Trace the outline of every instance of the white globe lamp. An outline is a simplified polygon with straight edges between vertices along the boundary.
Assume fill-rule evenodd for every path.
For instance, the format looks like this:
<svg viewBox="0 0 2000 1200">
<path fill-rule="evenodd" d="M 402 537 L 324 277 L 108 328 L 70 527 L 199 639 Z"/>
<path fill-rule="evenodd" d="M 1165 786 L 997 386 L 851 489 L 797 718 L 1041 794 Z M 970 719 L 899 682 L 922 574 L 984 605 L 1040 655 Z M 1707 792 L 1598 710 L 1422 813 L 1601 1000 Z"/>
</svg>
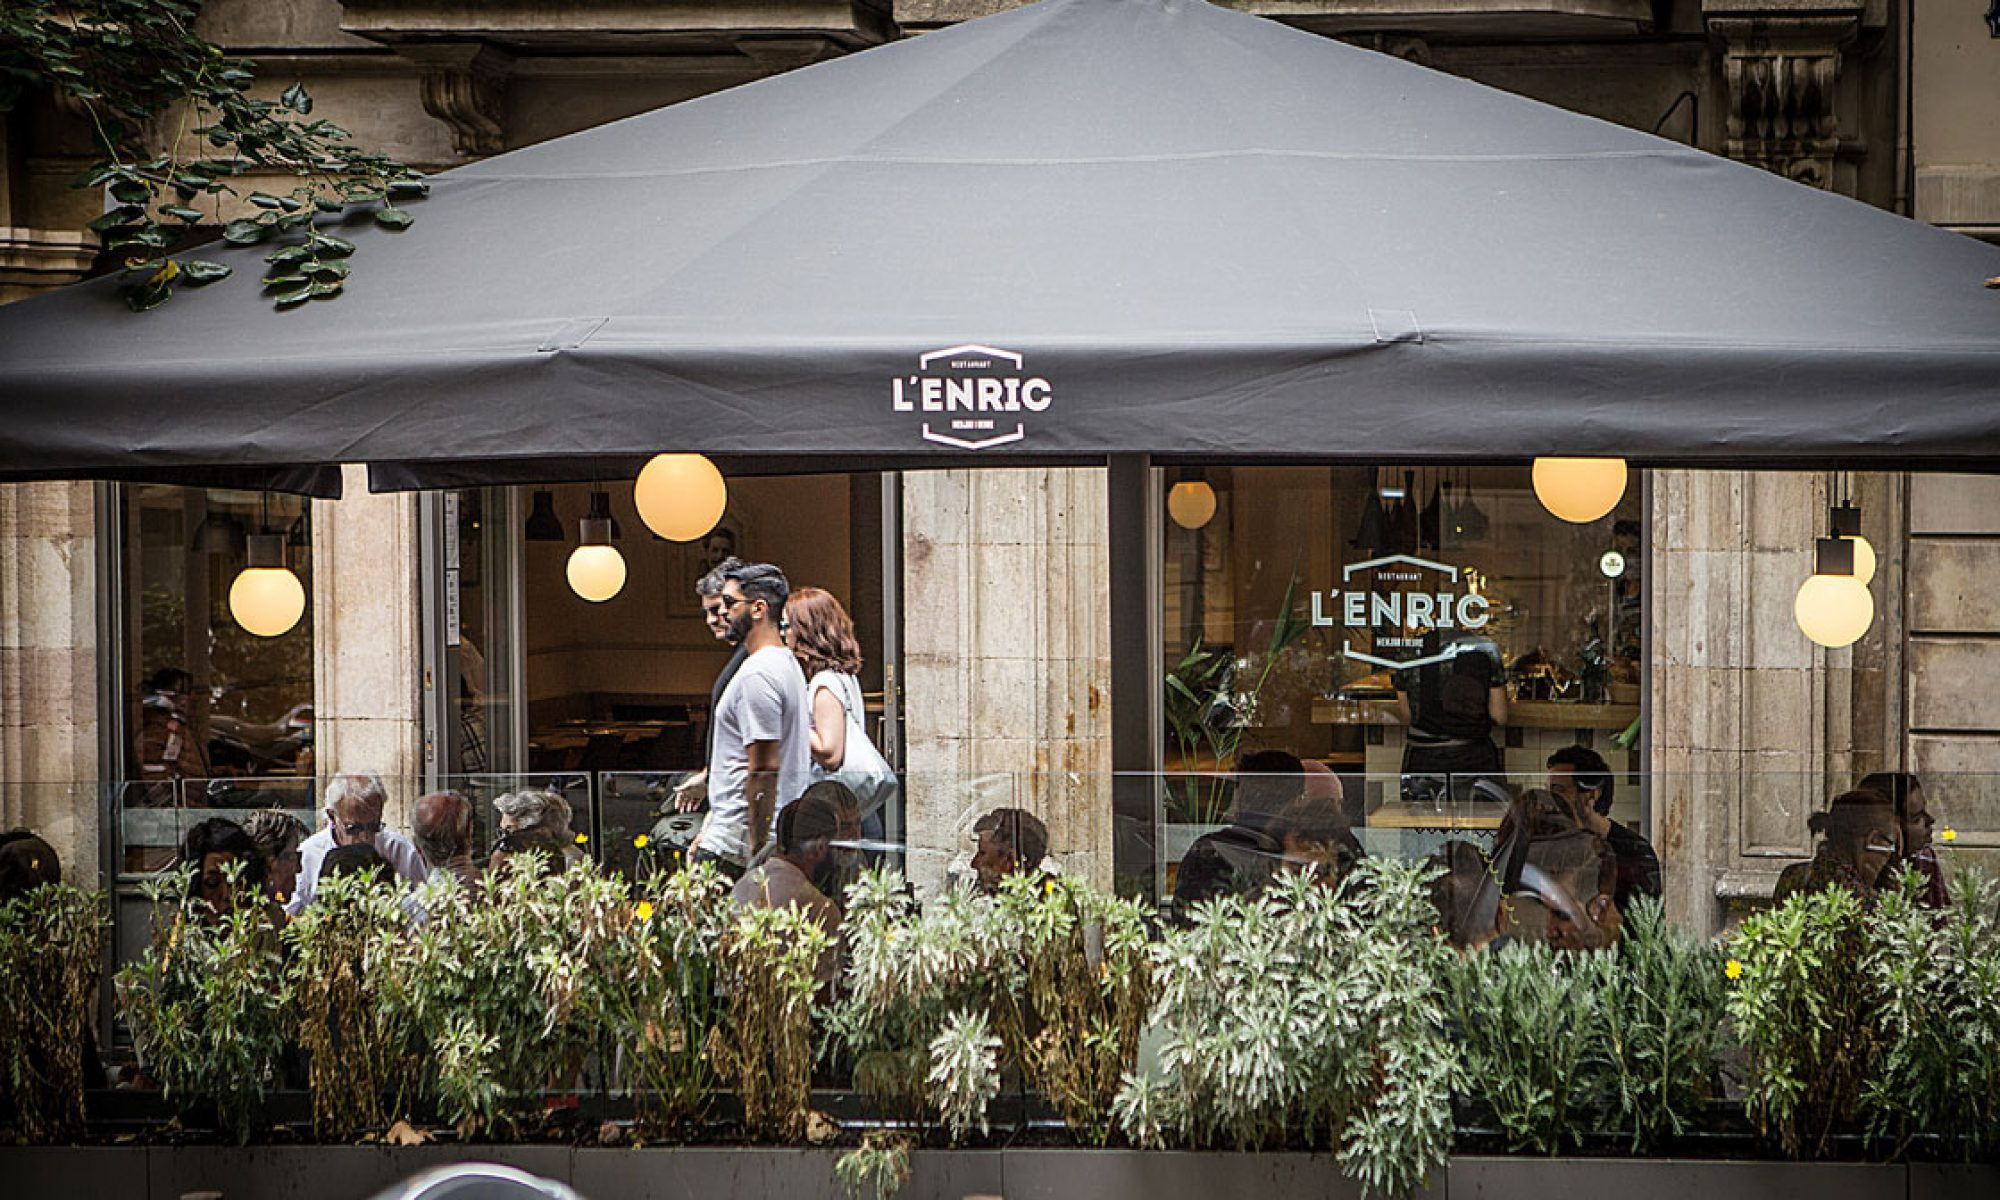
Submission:
<svg viewBox="0 0 2000 1200">
<path fill-rule="evenodd" d="M 280 636 L 295 627 L 304 613 L 306 598 L 302 583 L 286 564 L 284 534 L 255 534 L 246 539 L 248 564 L 231 584 L 228 600 L 231 614 L 240 626 L 255 636 L 271 638 Z"/>
<path fill-rule="evenodd" d="M 1167 499 L 1168 514 L 1175 524 L 1190 531 L 1202 529 L 1213 519 L 1217 509 L 1217 498 L 1210 484 L 1201 480 L 1190 480 L 1177 483 L 1170 489 Z"/>
<path fill-rule="evenodd" d="M 662 453 L 654 456 L 642 469 L 635 484 L 634 499 L 641 518 L 654 533 L 671 541 L 690 542 L 705 536 L 720 521 L 727 504 L 727 489 L 723 476 L 710 460 L 701 454 Z"/>
<path fill-rule="evenodd" d="M 1532 471 L 1533 486 L 1539 500 L 1550 513 L 1567 522 L 1585 524 L 1598 520 L 1611 512 L 1621 500 L 1627 486 L 1628 470 L 1625 460 L 1617 458 L 1540 457 L 1534 460 Z"/>
</svg>

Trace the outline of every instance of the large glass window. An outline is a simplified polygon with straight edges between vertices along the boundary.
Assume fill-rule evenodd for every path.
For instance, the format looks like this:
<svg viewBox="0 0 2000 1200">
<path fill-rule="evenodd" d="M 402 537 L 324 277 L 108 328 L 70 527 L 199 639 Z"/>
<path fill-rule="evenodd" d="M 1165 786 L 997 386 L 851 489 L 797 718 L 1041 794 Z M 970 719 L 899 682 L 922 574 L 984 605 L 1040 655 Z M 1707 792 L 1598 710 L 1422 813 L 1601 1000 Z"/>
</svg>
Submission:
<svg viewBox="0 0 2000 1200">
<path fill-rule="evenodd" d="M 300 497 L 136 484 L 123 489 L 125 687 L 127 702 L 124 776 L 136 780 L 311 775 L 313 767 L 313 623 L 310 603 L 289 631 L 270 637 L 253 634 L 233 619 L 229 603 L 230 586 L 247 565 L 247 538 L 259 533 L 284 535 L 288 565 L 311 596 L 310 505 Z"/>
<path fill-rule="evenodd" d="M 1234 775 L 1257 752 L 1284 752 L 1336 774 L 1346 818 L 1369 848 L 1428 853 L 1449 835 L 1489 841 L 1506 808 L 1471 793 L 1476 779 L 1541 784 L 1555 750 L 1583 744 L 1621 775 L 1636 766 L 1642 670 L 1644 531 L 1636 482 L 1613 513 L 1585 526 L 1557 520 L 1536 501 L 1527 468 L 1396 468 L 1258 467 L 1168 471 L 1163 533 L 1166 864 L 1178 858 L 1173 826 L 1190 827 L 1180 843 L 1229 820 L 1237 796 Z M 1639 788 L 1618 790 L 1614 817 L 1637 824 Z"/>
<path fill-rule="evenodd" d="M 274 806 L 309 811 L 314 761 L 314 675 L 310 506 L 304 499 L 286 495 L 132 484 L 121 489 L 121 695 L 120 778 L 132 781 L 122 795 L 122 870 L 147 872 L 169 863 L 190 820 L 189 810 L 243 810 Z M 260 534 L 282 538 L 286 565 L 297 577 L 308 600 L 295 625 L 275 636 L 260 636 L 240 624 L 230 609 L 231 586 L 248 565 L 249 538 Z"/>
<path fill-rule="evenodd" d="M 598 826 L 607 856 L 627 851 L 632 837 L 672 814 L 667 791 L 680 776 L 706 767 L 712 686 L 733 652 L 708 629 L 695 590 L 696 580 L 727 556 L 777 563 L 795 588 L 811 586 L 833 593 L 854 621 L 864 664 L 859 676 L 875 745 L 894 755 L 898 734 L 885 725 L 885 658 L 894 653 L 884 625 L 883 476 L 856 474 L 730 478 L 727 509 L 717 528 L 697 543 L 674 543 L 655 536 L 636 514 L 629 482 L 455 492 L 446 508 L 446 670 L 456 677 L 445 763 L 452 785 L 483 795 L 488 782 L 520 772 L 546 784 L 575 790 L 576 828 Z M 626 581 L 612 599 L 593 603 L 573 591 L 565 567 L 578 542 L 579 522 L 598 505 L 607 505 Z"/>
</svg>

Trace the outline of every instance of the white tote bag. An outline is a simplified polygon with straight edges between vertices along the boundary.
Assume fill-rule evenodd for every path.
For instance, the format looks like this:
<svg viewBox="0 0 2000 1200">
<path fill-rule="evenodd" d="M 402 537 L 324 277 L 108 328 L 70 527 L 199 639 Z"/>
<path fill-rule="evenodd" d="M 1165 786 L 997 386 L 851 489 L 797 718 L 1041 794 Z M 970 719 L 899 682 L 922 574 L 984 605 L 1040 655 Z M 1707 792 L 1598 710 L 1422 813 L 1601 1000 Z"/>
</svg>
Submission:
<svg viewBox="0 0 2000 1200">
<path fill-rule="evenodd" d="M 881 813 L 898 791 L 899 783 L 894 770 L 875 746 L 864 728 L 858 710 L 862 707 L 858 684 L 852 677 L 829 672 L 815 677 L 814 688 L 827 685 L 841 703 L 846 721 L 845 745 L 841 768 L 831 772 L 814 762 L 811 773 L 812 780 L 832 779 L 842 783 L 857 797 L 862 818 Z"/>
</svg>

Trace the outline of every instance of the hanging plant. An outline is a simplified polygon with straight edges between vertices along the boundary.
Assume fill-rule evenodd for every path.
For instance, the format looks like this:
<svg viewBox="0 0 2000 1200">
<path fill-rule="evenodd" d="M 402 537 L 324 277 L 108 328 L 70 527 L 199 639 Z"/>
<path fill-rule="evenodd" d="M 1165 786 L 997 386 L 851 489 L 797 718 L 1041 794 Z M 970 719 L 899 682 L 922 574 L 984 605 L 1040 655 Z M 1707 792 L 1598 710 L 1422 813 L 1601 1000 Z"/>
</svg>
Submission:
<svg viewBox="0 0 2000 1200">
<path fill-rule="evenodd" d="M 179 287 L 199 287 L 229 276 L 231 267 L 188 253 L 201 225 L 221 225 L 223 241 L 236 246 L 277 241 L 263 285 L 279 309 L 341 294 L 355 245 L 321 230 L 320 221 L 365 212 L 381 227 L 401 231 L 414 220 L 397 202 L 428 192 L 422 174 L 386 155 L 354 145 L 347 129 L 313 116 L 313 99 L 302 84 L 294 83 L 275 98 L 252 96 L 256 64 L 227 54 L 194 31 L 201 0 L 11 0 L 0 8 L 0 112 L 10 111 L 30 91 L 50 89 L 87 118 L 96 162 L 75 179 L 75 187 L 104 190 L 111 206 L 90 224 L 122 272 L 122 292 L 130 308 L 141 312 L 167 302 Z M 290 180 L 287 190 L 239 192 L 232 182 L 250 178 Z M 246 199 L 250 210 L 225 221 L 224 195 Z"/>
</svg>

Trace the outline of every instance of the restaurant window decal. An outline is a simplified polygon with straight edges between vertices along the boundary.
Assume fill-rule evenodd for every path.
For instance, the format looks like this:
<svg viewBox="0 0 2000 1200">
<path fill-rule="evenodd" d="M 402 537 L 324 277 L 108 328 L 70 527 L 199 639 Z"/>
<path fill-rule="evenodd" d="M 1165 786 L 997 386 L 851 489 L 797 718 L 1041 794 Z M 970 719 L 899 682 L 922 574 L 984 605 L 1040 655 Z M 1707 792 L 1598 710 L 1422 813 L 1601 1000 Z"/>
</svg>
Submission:
<svg viewBox="0 0 2000 1200">
<path fill-rule="evenodd" d="M 1552 752 L 1582 743 L 1622 775 L 1640 768 L 1644 537 L 1639 487 L 1631 487 L 1614 512 L 1586 526 L 1557 520 L 1537 502 L 1527 467 L 1257 467 L 1168 469 L 1162 531 L 1163 823 L 1210 827 L 1229 820 L 1232 772 L 1258 752 L 1282 751 L 1341 777 L 1341 806 L 1358 831 L 1422 825 L 1428 816 L 1407 811 L 1413 802 L 1449 796 L 1408 786 L 1412 775 L 1495 777 L 1516 788 L 1542 782 Z M 1619 820 L 1638 821 L 1643 788 L 1618 788 Z M 1428 851 L 1418 836 L 1397 843 L 1398 852 Z M 1170 835 L 1165 859 L 1171 872 L 1176 842 Z"/>
</svg>

